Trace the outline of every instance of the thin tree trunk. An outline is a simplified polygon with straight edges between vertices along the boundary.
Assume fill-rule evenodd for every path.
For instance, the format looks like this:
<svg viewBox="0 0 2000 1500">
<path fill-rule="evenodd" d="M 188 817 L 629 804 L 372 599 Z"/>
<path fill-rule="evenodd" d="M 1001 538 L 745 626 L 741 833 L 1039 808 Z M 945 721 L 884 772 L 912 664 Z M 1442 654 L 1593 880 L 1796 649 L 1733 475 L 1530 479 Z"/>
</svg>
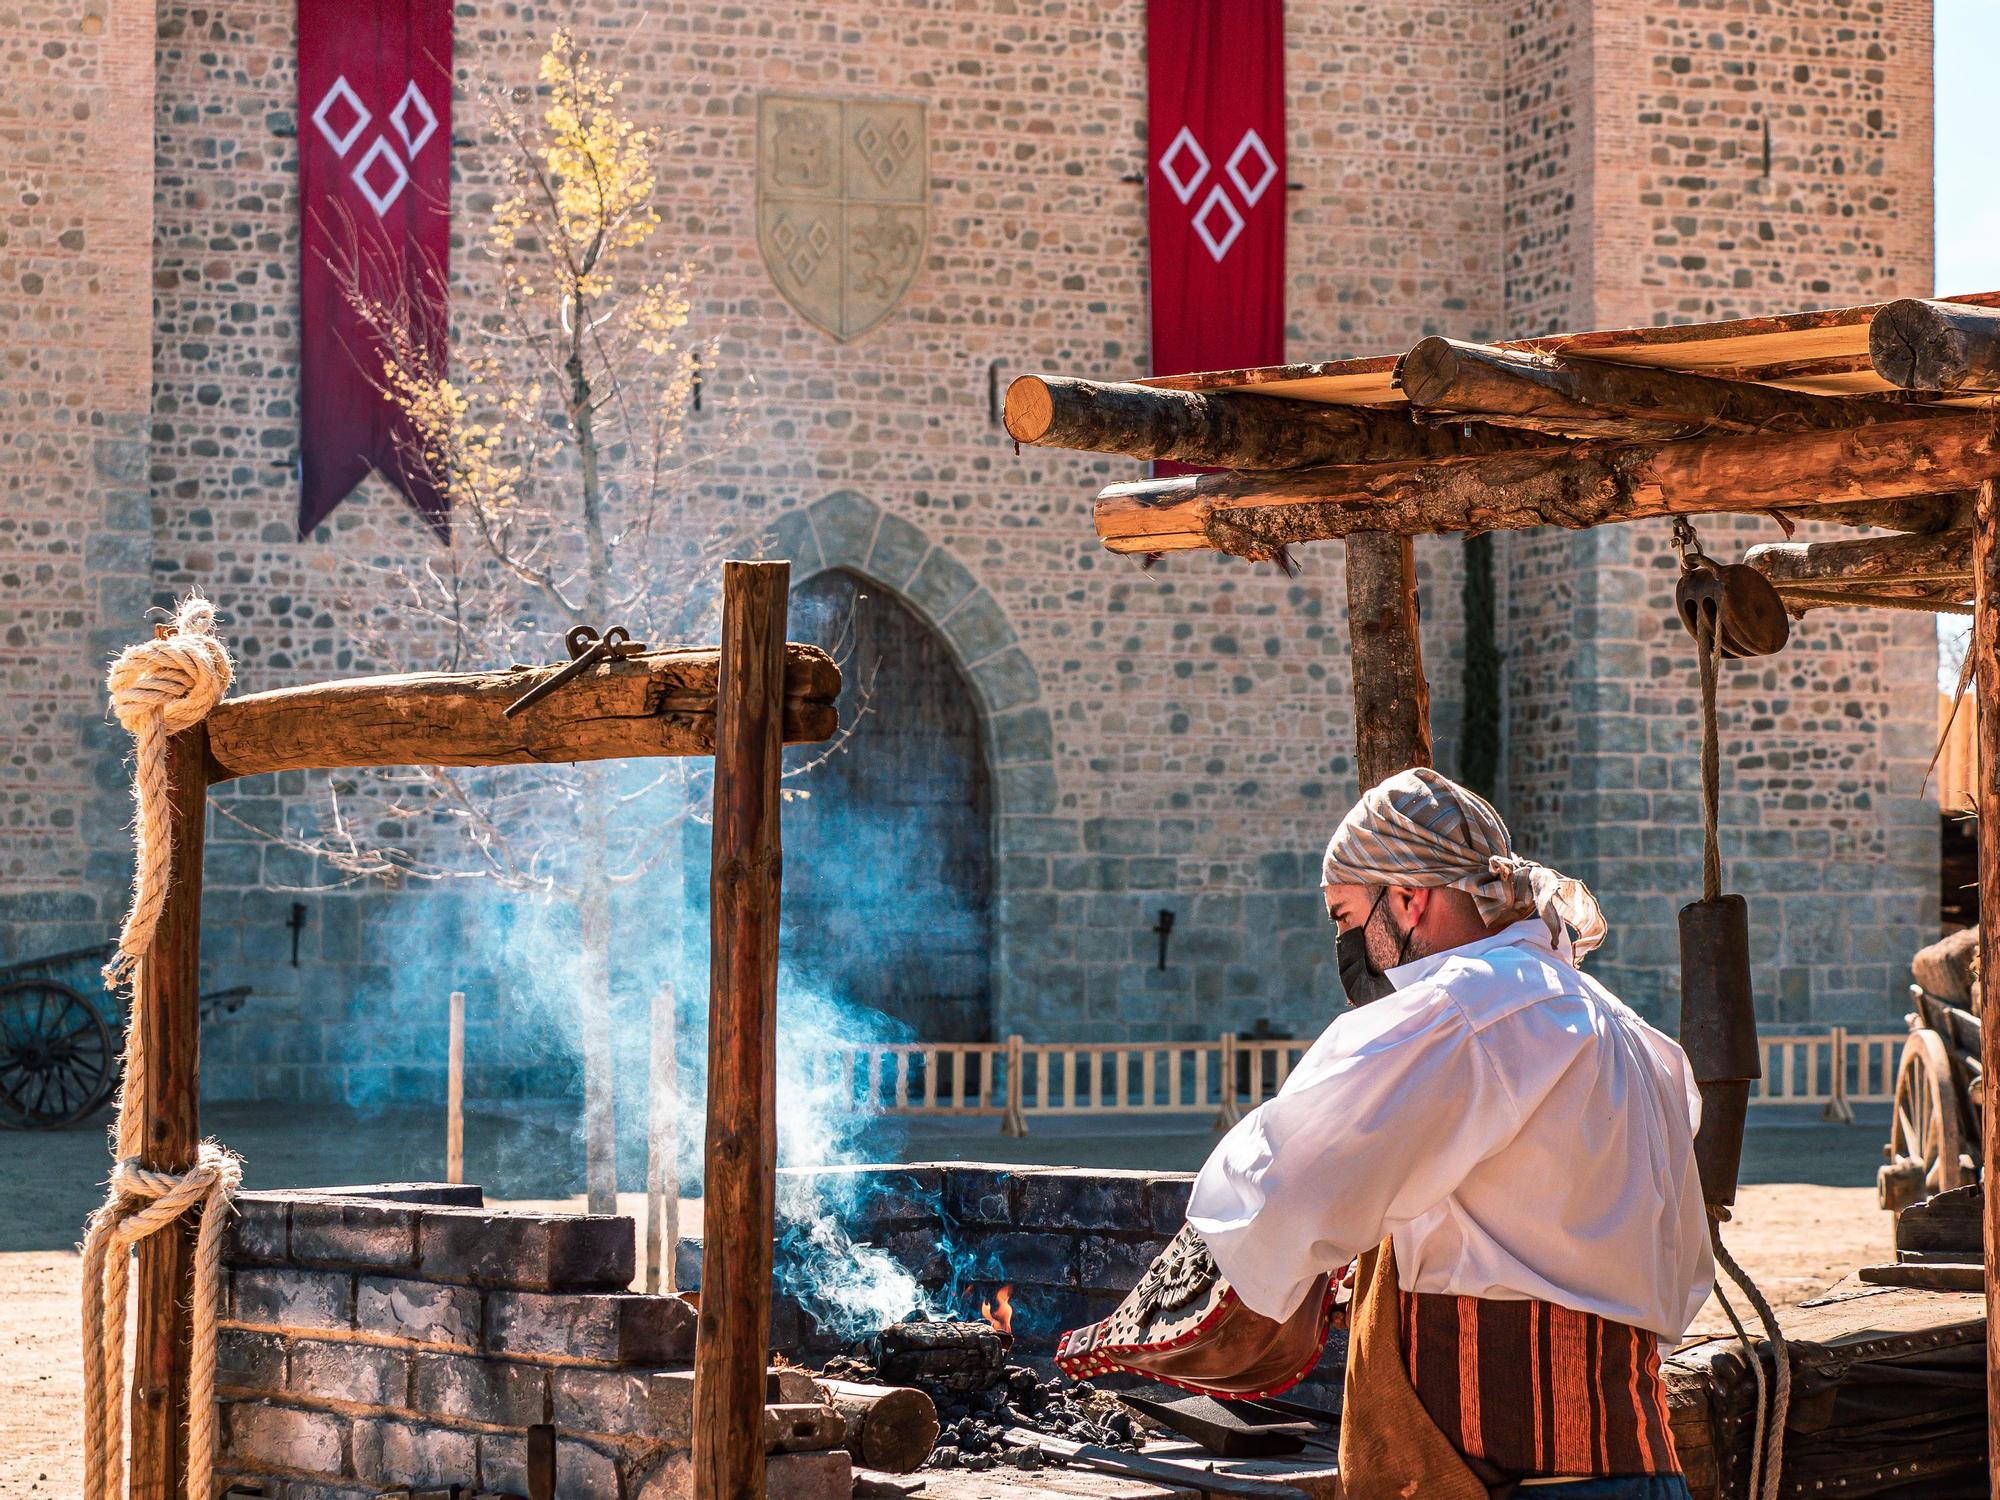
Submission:
<svg viewBox="0 0 2000 1500">
<path fill-rule="evenodd" d="M 578 894 L 583 957 L 581 1008 L 585 1097 L 587 1209 L 592 1214 L 616 1213 L 617 1139 L 610 1011 L 609 962 L 610 938 L 608 829 L 605 807 L 608 778 L 604 767 L 590 766 L 582 770 L 584 785 L 579 832 L 582 881 Z M 591 305 L 579 290 L 574 297 L 570 352 L 565 368 L 570 380 L 568 415 L 577 440 L 581 472 L 581 499 L 588 563 L 587 622 L 601 632 L 615 623 L 604 618 L 609 603 L 610 555 L 604 519 L 592 392 L 585 359 L 585 345 Z"/>
<path fill-rule="evenodd" d="M 580 815 L 578 904 L 581 950 L 579 1001 L 584 1078 L 587 1211 L 593 1214 L 616 1213 L 617 1150 L 609 986 L 610 906 L 605 854 L 607 829 L 599 785 L 603 773 L 595 766 L 584 769 L 585 787 Z"/>
</svg>

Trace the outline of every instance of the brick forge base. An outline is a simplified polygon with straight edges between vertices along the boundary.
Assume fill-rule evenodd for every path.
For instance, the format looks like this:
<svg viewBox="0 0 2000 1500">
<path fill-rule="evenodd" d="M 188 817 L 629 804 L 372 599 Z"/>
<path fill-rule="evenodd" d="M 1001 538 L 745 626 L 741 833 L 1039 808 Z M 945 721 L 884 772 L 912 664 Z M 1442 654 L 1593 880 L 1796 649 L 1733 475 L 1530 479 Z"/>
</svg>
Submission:
<svg viewBox="0 0 2000 1500">
<path fill-rule="evenodd" d="M 563 1500 L 689 1500 L 695 1314 L 678 1297 L 632 1294 L 636 1239 L 630 1218 L 489 1212 L 476 1186 L 395 1184 L 242 1194 L 225 1252 L 229 1286 L 217 1376 L 223 1440 L 218 1479 L 259 1486 L 269 1500 L 369 1500 L 391 1486 L 449 1486 L 525 1497 L 526 1430 L 544 1422 L 556 1427 L 557 1489 Z M 853 1490 L 850 1460 L 839 1451 L 773 1454 L 766 1462 L 769 1500 L 846 1500 Z M 812 1401 L 811 1385 L 795 1372 L 780 1375 L 781 1401 Z"/>
<path fill-rule="evenodd" d="M 937 1299 L 956 1285 L 957 1303 L 939 1312 L 971 1320 L 1002 1283 L 1013 1286 L 1014 1340 L 1010 1358 L 1049 1374 L 1060 1333 L 1109 1315 L 1185 1221 L 1192 1174 L 948 1162 L 782 1170 L 778 1204 L 810 1203 L 836 1220 L 854 1241 L 885 1250 Z M 809 1306 L 811 1274 L 788 1255 L 782 1231 L 775 1263 L 772 1338 L 776 1350 L 812 1368 L 854 1345 L 820 1323 Z M 1338 1411 L 1346 1356 L 1346 1331 L 1333 1330 L 1319 1365 L 1290 1397 Z M 677 1287 L 699 1289 L 702 1246 L 698 1239 L 682 1238 L 676 1256 Z"/>
</svg>

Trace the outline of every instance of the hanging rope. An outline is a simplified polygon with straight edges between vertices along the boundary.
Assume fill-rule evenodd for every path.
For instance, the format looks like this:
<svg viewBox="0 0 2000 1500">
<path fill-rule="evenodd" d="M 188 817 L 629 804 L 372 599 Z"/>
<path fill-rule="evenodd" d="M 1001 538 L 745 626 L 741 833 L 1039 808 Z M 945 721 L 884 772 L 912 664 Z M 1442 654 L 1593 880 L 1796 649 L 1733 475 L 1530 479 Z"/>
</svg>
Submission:
<svg viewBox="0 0 2000 1500">
<path fill-rule="evenodd" d="M 1783 1437 L 1788 1414 L 1791 1376 L 1786 1340 L 1768 1301 L 1724 1246 L 1720 1230 L 1730 1211 L 1724 1205 L 1708 1204 L 1712 1255 L 1755 1307 L 1772 1349 L 1776 1384 L 1767 1404 L 1767 1382 L 1761 1357 L 1719 1282 L 1715 1293 L 1743 1348 L 1755 1380 L 1757 1394 L 1748 1494 L 1751 1500 L 1778 1500 L 1783 1458 Z M 1720 765 L 1718 693 L 1723 639 L 1716 609 L 1704 606 L 1696 616 L 1702 727 L 1700 758 L 1703 827 L 1702 900 L 1715 901 L 1723 895 L 1719 829 Z M 1682 549 L 1684 567 L 1689 550 L 1700 556 L 1692 526 L 1677 520 L 1674 540 Z"/>
<path fill-rule="evenodd" d="M 1755 1308 L 1772 1348 L 1775 1377 L 1775 1387 L 1766 1424 L 1766 1380 L 1761 1359 L 1720 1284 L 1715 1291 L 1746 1353 L 1757 1384 L 1757 1411 L 1748 1494 L 1752 1500 L 1779 1500 L 1782 1471 L 1784 1433 L 1788 1416 L 1791 1378 L 1787 1344 L 1771 1305 L 1722 1243 L 1719 1224 L 1728 1210 L 1710 1205 L 1710 1232 L 1713 1255 Z"/>
<path fill-rule="evenodd" d="M 232 661 L 214 631 L 214 606 L 193 594 L 179 604 L 173 624 L 155 639 L 126 648 L 106 677 L 115 715 L 134 738 L 135 872 L 133 901 L 105 979 L 112 988 L 134 981 L 114 1142 L 116 1157 L 105 1202 L 90 1217 L 82 1251 L 85 1426 L 85 1500 L 112 1500 L 123 1485 L 125 1453 L 125 1326 L 132 1246 L 191 1212 L 199 1217 L 194 1256 L 185 1487 L 192 1500 L 204 1500 L 212 1486 L 215 1444 L 214 1384 L 222 1226 L 241 1177 L 241 1159 L 212 1141 L 201 1143 L 194 1167 L 180 1174 L 141 1166 L 148 1083 L 143 1024 L 137 1013 L 137 975 L 146 961 L 166 899 L 172 847 L 168 746 L 170 736 L 198 724 L 225 694 L 232 679 Z"/>
<path fill-rule="evenodd" d="M 1698 649 L 1702 718 L 1702 739 L 1700 757 L 1704 835 L 1702 870 L 1702 900 L 1711 902 L 1722 896 L 1722 882 L 1719 829 L 1719 798 L 1720 760 L 1717 700 L 1721 655 L 1721 637 L 1715 612 L 1703 609 L 1699 617 Z"/>
</svg>

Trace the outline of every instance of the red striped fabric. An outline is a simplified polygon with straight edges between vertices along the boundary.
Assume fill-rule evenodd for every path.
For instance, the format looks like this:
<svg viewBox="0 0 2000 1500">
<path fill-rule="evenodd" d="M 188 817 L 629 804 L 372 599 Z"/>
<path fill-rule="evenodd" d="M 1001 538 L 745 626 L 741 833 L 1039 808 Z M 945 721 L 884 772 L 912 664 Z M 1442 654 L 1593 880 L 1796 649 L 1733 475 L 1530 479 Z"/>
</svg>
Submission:
<svg viewBox="0 0 2000 1500">
<path fill-rule="evenodd" d="M 1535 1300 L 1497 1300 L 1401 1292 L 1405 1362 L 1418 1397 L 1448 1440 L 1462 1452 L 1517 1476 L 1678 1474 L 1655 1335 L 1631 1326 Z"/>
</svg>

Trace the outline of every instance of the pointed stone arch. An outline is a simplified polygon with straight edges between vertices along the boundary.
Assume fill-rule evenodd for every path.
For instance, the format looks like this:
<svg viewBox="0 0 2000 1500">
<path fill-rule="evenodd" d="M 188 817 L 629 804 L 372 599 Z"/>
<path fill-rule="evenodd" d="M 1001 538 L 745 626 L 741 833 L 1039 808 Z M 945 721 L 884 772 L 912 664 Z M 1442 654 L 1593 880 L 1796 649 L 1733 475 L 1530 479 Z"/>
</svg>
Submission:
<svg viewBox="0 0 2000 1500">
<path fill-rule="evenodd" d="M 1052 726 L 1038 673 L 999 603 L 950 549 L 927 536 L 923 529 L 852 490 L 840 490 L 779 517 L 765 534 L 768 555 L 791 559 L 795 589 L 835 569 L 864 579 L 913 613 L 946 648 L 971 691 L 990 779 L 993 885 L 990 1032 L 1003 1038 L 1022 1009 L 1021 974 L 1012 956 L 1029 948 L 1052 917 L 1045 883 L 1022 878 L 1017 852 L 1037 856 L 1052 849 L 1075 848 L 1081 833 L 1074 818 L 1059 817 Z"/>
</svg>

